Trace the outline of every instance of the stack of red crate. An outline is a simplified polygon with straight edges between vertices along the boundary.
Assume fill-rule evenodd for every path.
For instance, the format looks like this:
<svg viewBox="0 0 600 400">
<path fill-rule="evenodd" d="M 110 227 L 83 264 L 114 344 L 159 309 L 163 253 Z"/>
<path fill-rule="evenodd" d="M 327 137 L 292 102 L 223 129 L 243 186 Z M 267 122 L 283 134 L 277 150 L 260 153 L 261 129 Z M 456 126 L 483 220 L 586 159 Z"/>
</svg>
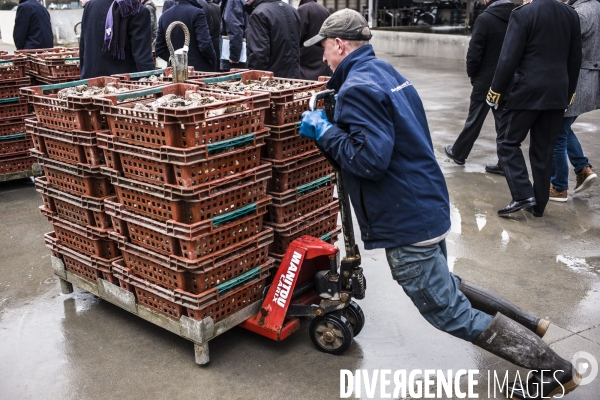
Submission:
<svg viewBox="0 0 600 400">
<path fill-rule="evenodd" d="M 32 170 L 32 166 L 35 160 L 29 156 L 29 150 L 32 146 L 31 136 L 26 134 L 24 119 L 30 115 L 31 111 L 26 98 L 20 95 L 20 87 L 31 86 L 31 80 L 25 74 L 27 60 L 26 56 L 2 53 L 0 57 L 0 172 L 1 180 L 5 180 L 18 175 L 14 174 Z"/>
<path fill-rule="evenodd" d="M 53 48 L 41 49 L 19 50 L 15 51 L 15 54 L 19 54 L 27 57 L 26 70 L 26 74 L 34 80 L 34 84 L 54 84 L 80 80 L 79 48 L 73 48 L 55 47 Z"/>
<path fill-rule="evenodd" d="M 270 165 L 261 162 L 261 149 L 269 132 L 264 127 L 264 114 L 269 105 L 269 95 L 264 93 L 245 96 L 204 92 L 195 85 L 171 84 L 134 92 L 94 98 L 108 122 L 108 130 L 98 135 L 98 146 L 103 150 L 106 163 L 101 172 L 114 186 L 116 196 L 104 202 L 106 213 L 111 217 L 114 229 L 109 235 L 118 245 L 124 258 L 112 263 L 112 271 L 122 288 L 135 293 L 138 304 L 176 320 L 183 315 L 199 320 L 210 316 L 215 323 L 261 299 L 272 262 L 268 257 L 269 246 L 273 239 L 272 231 L 263 227 L 263 217 L 271 200 L 267 193 L 267 182 L 270 177 Z M 212 96 L 216 101 L 203 105 L 177 107 L 168 103 L 150 109 L 141 106 L 158 100 L 149 96 L 167 99 L 169 94 L 188 98 Z"/>
<path fill-rule="evenodd" d="M 263 159 L 272 163 L 272 178 L 269 183 L 268 194 L 274 199 L 265 217 L 265 224 L 273 229 L 275 234 L 269 256 L 280 261 L 291 241 L 303 235 L 318 237 L 333 243 L 341 230 L 337 224 L 339 209 L 338 201 L 333 197 L 334 185 L 334 175 L 332 167 L 316 146 L 313 140 L 300 137 L 298 131 L 302 113 L 308 110 L 308 104 L 312 94 L 325 89 L 325 83 L 305 80 L 274 78 L 272 72 L 258 71 L 247 71 L 225 76 L 202 79 L 193 79 L 189 82 L 200 84 L 210 90 L 226 90 L 226 82 L 243 82 L 256 81 L 269 82 L 270 89 L 250 86 L 253 90 L 270 92 L 270 106 L 265 116 L 265 125 L 271 130 L 263 151 Z"/>
<path fill-rule="evenodd" d="M 54 226 L 54 231 L 46 235 L 46 243 L 52 250 L 54 255 L 63 260 L 67 271 L 93 282 L 100 278 L 117 283 L 111 273 L 111 262 L 121 256 L 117 244 L 108 237 L 113 223 L 105 212 L 104 199 L 115 194 L 109 178 L 101 174 L 100 168 L 105 162 L 103 152 L 97 147 L 97 133 L 106 129 L 106 123 L 97 106 L 92 103 L 92 97 L 72 96 L 61 99 L 57 93 L 61 90 L 84 85 L 101 88 L 109 85 L 118 89 L 137 89 L 141 87 L 122 83 L 116 78 L 102 77 L 87 80 L 58 84 L 24 88 L 21 92 L 33 105 L 37 118 L 26 119 L 26 129 L 33 139 L 34 147 L 31 151 L 45 171 L 45 177 L 36 178 L 36 188 L 42 195 L 44 203 L 40 210 Z"/>
</svg>

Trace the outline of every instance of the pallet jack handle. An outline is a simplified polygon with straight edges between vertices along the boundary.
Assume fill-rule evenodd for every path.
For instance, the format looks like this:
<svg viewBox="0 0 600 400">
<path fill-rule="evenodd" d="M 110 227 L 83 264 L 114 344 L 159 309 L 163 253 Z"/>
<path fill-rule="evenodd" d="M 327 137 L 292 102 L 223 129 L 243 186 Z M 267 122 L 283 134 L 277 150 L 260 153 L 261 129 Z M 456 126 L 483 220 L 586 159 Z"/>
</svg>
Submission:
<svg viewBox="0 0 600 400">
<path fill-rule="evenodd" d="M 341 167 L 334 159 L 329 156 L 321 146 L 317 145 L 325 157 L 332 166 L 335 172 L 335 175 L 342 222 L 342 230 L 344 238 L 346 256 L 345 259 L 350 259 L 354 260 L 357 267 L 360 263 L 360 254 L 355 241 L 350 203 L 348 193 L 345 187 Z M 318 102 L 322 99 L 324 100 L 325 113 L 329 121 L 333 123 L 333 119 L 335 107 L 335 90 L 329 89 L 314 94 L 309 101 L 309 110 L 312 111 L 316 110 Z"/>
</svg>

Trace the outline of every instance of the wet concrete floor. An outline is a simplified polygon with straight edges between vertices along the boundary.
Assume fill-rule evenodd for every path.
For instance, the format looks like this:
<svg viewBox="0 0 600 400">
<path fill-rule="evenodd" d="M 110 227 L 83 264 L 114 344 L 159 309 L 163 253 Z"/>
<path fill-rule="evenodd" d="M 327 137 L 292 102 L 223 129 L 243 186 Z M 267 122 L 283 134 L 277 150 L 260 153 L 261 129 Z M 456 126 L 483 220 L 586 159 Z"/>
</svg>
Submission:
<svg viewBox="0 0 600 400">
<path fill-rule="evenodd" d="M 195 364 L 192 343 L 140 319 L 80 289 L 69 295 L 60 294 L 58 282 L 51 269 L 49 253 L 42 236 L 52 228 L 36 209 L 43 203 L 29 180 L 0 185 L 0 399 L 334 399 L 340 397 L 340 370 L 414 370 L 479 369 L 476 391 L 480 398 L 505 398 L 500 393 L 488 395 L 488 370 L 514 375 L 518 369 L 492 355 L 432 328 L 424 321 L 398 285 L 391 278 L 383 250 L 363 252 L 363 264 L 368 280 L 367 298 L 359 302 L 367 318 L 366 327 L 343 356 L 331 356 L 318 352 L 309 340 L 307 323 L 289 339 L 279 344 L 236 327 L 210 342 L 210 364 L 201 367 Z M 468 110 L 470 87 L 463 62 L 420 58 L 396 57 L 380 54 L 413 82 L 424 101 L 438 161 L 446 176 L 452 204 L 452 232 L 448 238 L 451 269 L 462 277 L 493 289 L 523 307 L 554 322 L 545 339 L 562 356 L 569 359 L 580 350 L 600 358 L 600 183 L 562 204 L 550 203 L 543 219 L 521 212 L 502 219 L 495 214 L 511 200 L 504 178 L 483 173 L 484 164 L 496 160 L 491 113 L 465 167 L 456 165 L 444 157 L 443 146 L 451 144 L 461 129 Z M 581 116 L 573 126 L 591 163 L 600 163 L 600 110 Z M 600 377 L 565 398 L 576 400 L 598 399 Z M 372 398 L 382 398 L 379 387 Z M 569 180 L 574 188 L 574 175 Z"/>
</svg>

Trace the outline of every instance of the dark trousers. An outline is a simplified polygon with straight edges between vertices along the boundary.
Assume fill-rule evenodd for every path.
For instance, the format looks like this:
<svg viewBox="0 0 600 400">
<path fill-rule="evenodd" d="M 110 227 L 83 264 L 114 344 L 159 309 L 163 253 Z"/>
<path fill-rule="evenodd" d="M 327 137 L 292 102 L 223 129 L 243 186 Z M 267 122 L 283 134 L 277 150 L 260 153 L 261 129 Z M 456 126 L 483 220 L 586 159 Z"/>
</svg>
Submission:
<svg viewBox="0 0 600 400">
<path fill-rule="evenodd" d="M 469 155 L 475 142 L 479 135 L 490 108 L 485 101 L 480 101 L 471 99 L 470 102 L 469 112 L 463 129 L 456 140 L 452 147 L 452 151 L 455 156 L 460 159 L 466 159 Z M 499 127 L 501 111 L 499 107 L 498 110 L 492 109 L 495 122 L 496 133 L 499 131 Z"/>
<path fill-rule="evenodd" d="M 506 179 L 510 189 L 513 200 L 518 201 L 532 197 L 536 199 L 535 211 L 543 213 L 549 198 L 550 179 L 552 172 L 552 162 L 553 152 L 564 117 L 564 110 L 504 110 L 503 119 L 505 125 L 501 130 L 497 138 L 497 149 L 500 165 L 505 173 Z M 534 183 L 530 182 L 527 168 L 520 145 L 526 138 L 530 131 L 530 144 L 529 155 L 532 175 Z"/>
</svg>

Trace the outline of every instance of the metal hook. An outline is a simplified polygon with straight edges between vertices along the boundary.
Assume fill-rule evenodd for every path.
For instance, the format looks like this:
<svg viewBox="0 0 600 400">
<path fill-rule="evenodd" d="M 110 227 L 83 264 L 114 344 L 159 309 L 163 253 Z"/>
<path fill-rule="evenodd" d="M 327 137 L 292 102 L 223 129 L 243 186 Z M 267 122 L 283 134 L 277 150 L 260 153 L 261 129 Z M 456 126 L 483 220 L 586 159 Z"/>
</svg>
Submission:
<svg viewBox="0 0 600 400">
<path fill-rule="evenodd" d="M 186 25 L 179 21 L 173 21 L 168 27 L 166 31 L 166 41 L 170 55 L 169 63 L 170 61 L 173 71 L 173 83 L 184 83 L 188 78 L 188 56 L 187 51 L 190 40 L 189 31 Z M 171 31 L 178 26 L 184 31 L 184 45 L 182 54 L 175 54 L 171 40 Z"/>
</svg>

